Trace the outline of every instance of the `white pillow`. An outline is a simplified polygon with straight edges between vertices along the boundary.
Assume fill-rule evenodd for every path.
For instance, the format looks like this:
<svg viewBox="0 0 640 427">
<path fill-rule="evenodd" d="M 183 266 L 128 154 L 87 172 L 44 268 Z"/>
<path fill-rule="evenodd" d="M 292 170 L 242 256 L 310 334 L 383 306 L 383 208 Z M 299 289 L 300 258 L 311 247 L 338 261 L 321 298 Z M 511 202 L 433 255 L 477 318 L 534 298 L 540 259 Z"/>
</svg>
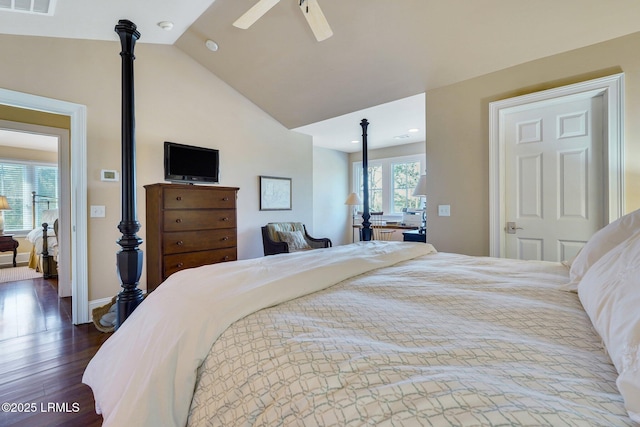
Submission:
<svg viewBox="0 0 640 427">
<path fill-rule="evenodd" d="M 640 208 L 605 226 L 594 234 L 580 251 L 571 263 L 570 272 L 570 283 L 565 285 L 565 289 L 575 291 L 578 284 L 589 268 L 605 254 L 637 231 L 640 231 Z"/>
<path fill-rule="evenodd" d="M 49 228 L 53 230 L 53 225 L 56 219 L 58 219 L 58 209 L 48 209 L 50 210 L 46 210 L 42 211 L 41 223 L 47 223 Z"/>
<path fill-rule="evenodd" d="M 619 374 L 616 383 L 625 402 L 625 406 L 632 420 L 640 423 L 640 232 L 636 232 L 633 236 L 628 238 L 600 258 L 586 273 L 578 285 L 578 294 L 584 308 L 602 339 L 611 359 Z"/>
</svg>

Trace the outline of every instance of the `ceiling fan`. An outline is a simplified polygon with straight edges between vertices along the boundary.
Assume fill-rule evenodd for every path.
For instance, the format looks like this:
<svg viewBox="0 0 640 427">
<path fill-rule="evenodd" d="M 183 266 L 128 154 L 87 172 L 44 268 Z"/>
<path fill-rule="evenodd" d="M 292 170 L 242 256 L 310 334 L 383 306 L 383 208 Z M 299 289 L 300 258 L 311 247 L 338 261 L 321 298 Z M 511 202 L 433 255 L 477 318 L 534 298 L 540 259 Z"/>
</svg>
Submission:
<svg viewBox="0 0 640 427">
<path fill-rule="evenodd" d="M 317 0 L 298 0 L 301 9 L 317 41 L 322 41 L 332 36 L 333 33 L 323 13 L 318 4 Z M 233 23 L 236 28 L 247 29 L 279 2 L 281 0 L 259 0 L 256 4 Z"/>
</svg>

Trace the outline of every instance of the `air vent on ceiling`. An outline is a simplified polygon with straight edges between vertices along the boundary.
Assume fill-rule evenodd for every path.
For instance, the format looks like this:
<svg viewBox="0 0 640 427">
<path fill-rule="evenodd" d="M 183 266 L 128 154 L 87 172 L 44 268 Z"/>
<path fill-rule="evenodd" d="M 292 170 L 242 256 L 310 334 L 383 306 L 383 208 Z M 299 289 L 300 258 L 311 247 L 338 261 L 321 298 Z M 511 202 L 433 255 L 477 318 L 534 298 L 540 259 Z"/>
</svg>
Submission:
<svg viewBox="0 0 640 427">
<path fill-rule="evenodd" d="M 26 13 L 40 15 L 53 15 L 55 8 L 56 0 L 0 0 L 0 11 L 9 11 Z"/>
</svg>

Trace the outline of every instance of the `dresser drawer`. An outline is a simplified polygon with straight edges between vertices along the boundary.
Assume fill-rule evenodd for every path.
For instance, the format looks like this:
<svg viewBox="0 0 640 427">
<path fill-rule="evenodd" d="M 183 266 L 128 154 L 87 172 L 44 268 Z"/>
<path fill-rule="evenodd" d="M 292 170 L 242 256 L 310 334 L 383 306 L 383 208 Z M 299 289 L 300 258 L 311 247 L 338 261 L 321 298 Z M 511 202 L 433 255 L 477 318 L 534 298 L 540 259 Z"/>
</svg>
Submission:
<svg viewBox="0 0 640 427">
<path fill-rule="evenodd" d="M 203 209 L 220 208 L 222 209 L 229 208 L 233 209 L 235 206 L 236 192 L 232 190 L 220 190 L 213 193 L 204 188 L 199 187 L 194 189 L 174 188 L 168 188 L 164 189 L 164 209 Z"/>
<path fill-rule="evenodd" d="M 227 248 L 181 254 L 165 255 L 164 257 L 164 277 L 166 278 L 177 271 L 209 264 L 229 261 L 233 261 L 237 259 L 237 250 L 234 246 L 233 248 Z"/>
<path fill-rule="evenodd" d="M 236 228 L 236 212 L 232 209 L 223 209 L 215 210 L 170 210 L 164 211 L 163 228 L 164 231 L 184 231 L 229 228 Z"/>
<path fill-rule="evenodd" d="M 230 228 L 228 229 L 222 229 L 195 231 L 175 232 L 164 233 L 162 237 L 164 254 L 171 254 L 233 247 L 237 246 L 236 228 Z"/>
<path fill-rule="evenodd" d="M 237 214 L 236 205 L 238 188 L 206 185 L 191 185 L 158 183 L 144 186 L 146 193 L 146 223 L 145 252 L 147 263 L 147 291 L 151 292 L 170 275 L 178 270 L 237 259 Z"/>
</svg>

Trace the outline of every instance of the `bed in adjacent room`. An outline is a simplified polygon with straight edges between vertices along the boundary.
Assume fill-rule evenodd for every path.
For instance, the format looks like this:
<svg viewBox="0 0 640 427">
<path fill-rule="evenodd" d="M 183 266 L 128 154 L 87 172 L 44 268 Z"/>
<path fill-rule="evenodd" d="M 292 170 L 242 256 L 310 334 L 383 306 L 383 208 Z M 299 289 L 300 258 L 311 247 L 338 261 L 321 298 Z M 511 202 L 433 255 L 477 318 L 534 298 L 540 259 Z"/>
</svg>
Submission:
<svg viewBox="0 0 640 427">
<path fill-rule="evenodd" d="M 50 208 L 51 204 L 56 205 L 56 199 L 51 197 L 38 195 L 32 192 L 32 209 L 33 227 L 31 231 L 27 234 L 26 238 L 32 245 L 28 263 L 29 267 L 43 273 L 44 278 L 52 278 L 58 275 L 57 265 L 59 249 L 57 236 L 58 220 L 58 208 Z M 41 204 L 46 204 L 47 208 L 41 212 L 41 223 L 36 225 L 36 217 L 37 207 Z"/>
</svg>

